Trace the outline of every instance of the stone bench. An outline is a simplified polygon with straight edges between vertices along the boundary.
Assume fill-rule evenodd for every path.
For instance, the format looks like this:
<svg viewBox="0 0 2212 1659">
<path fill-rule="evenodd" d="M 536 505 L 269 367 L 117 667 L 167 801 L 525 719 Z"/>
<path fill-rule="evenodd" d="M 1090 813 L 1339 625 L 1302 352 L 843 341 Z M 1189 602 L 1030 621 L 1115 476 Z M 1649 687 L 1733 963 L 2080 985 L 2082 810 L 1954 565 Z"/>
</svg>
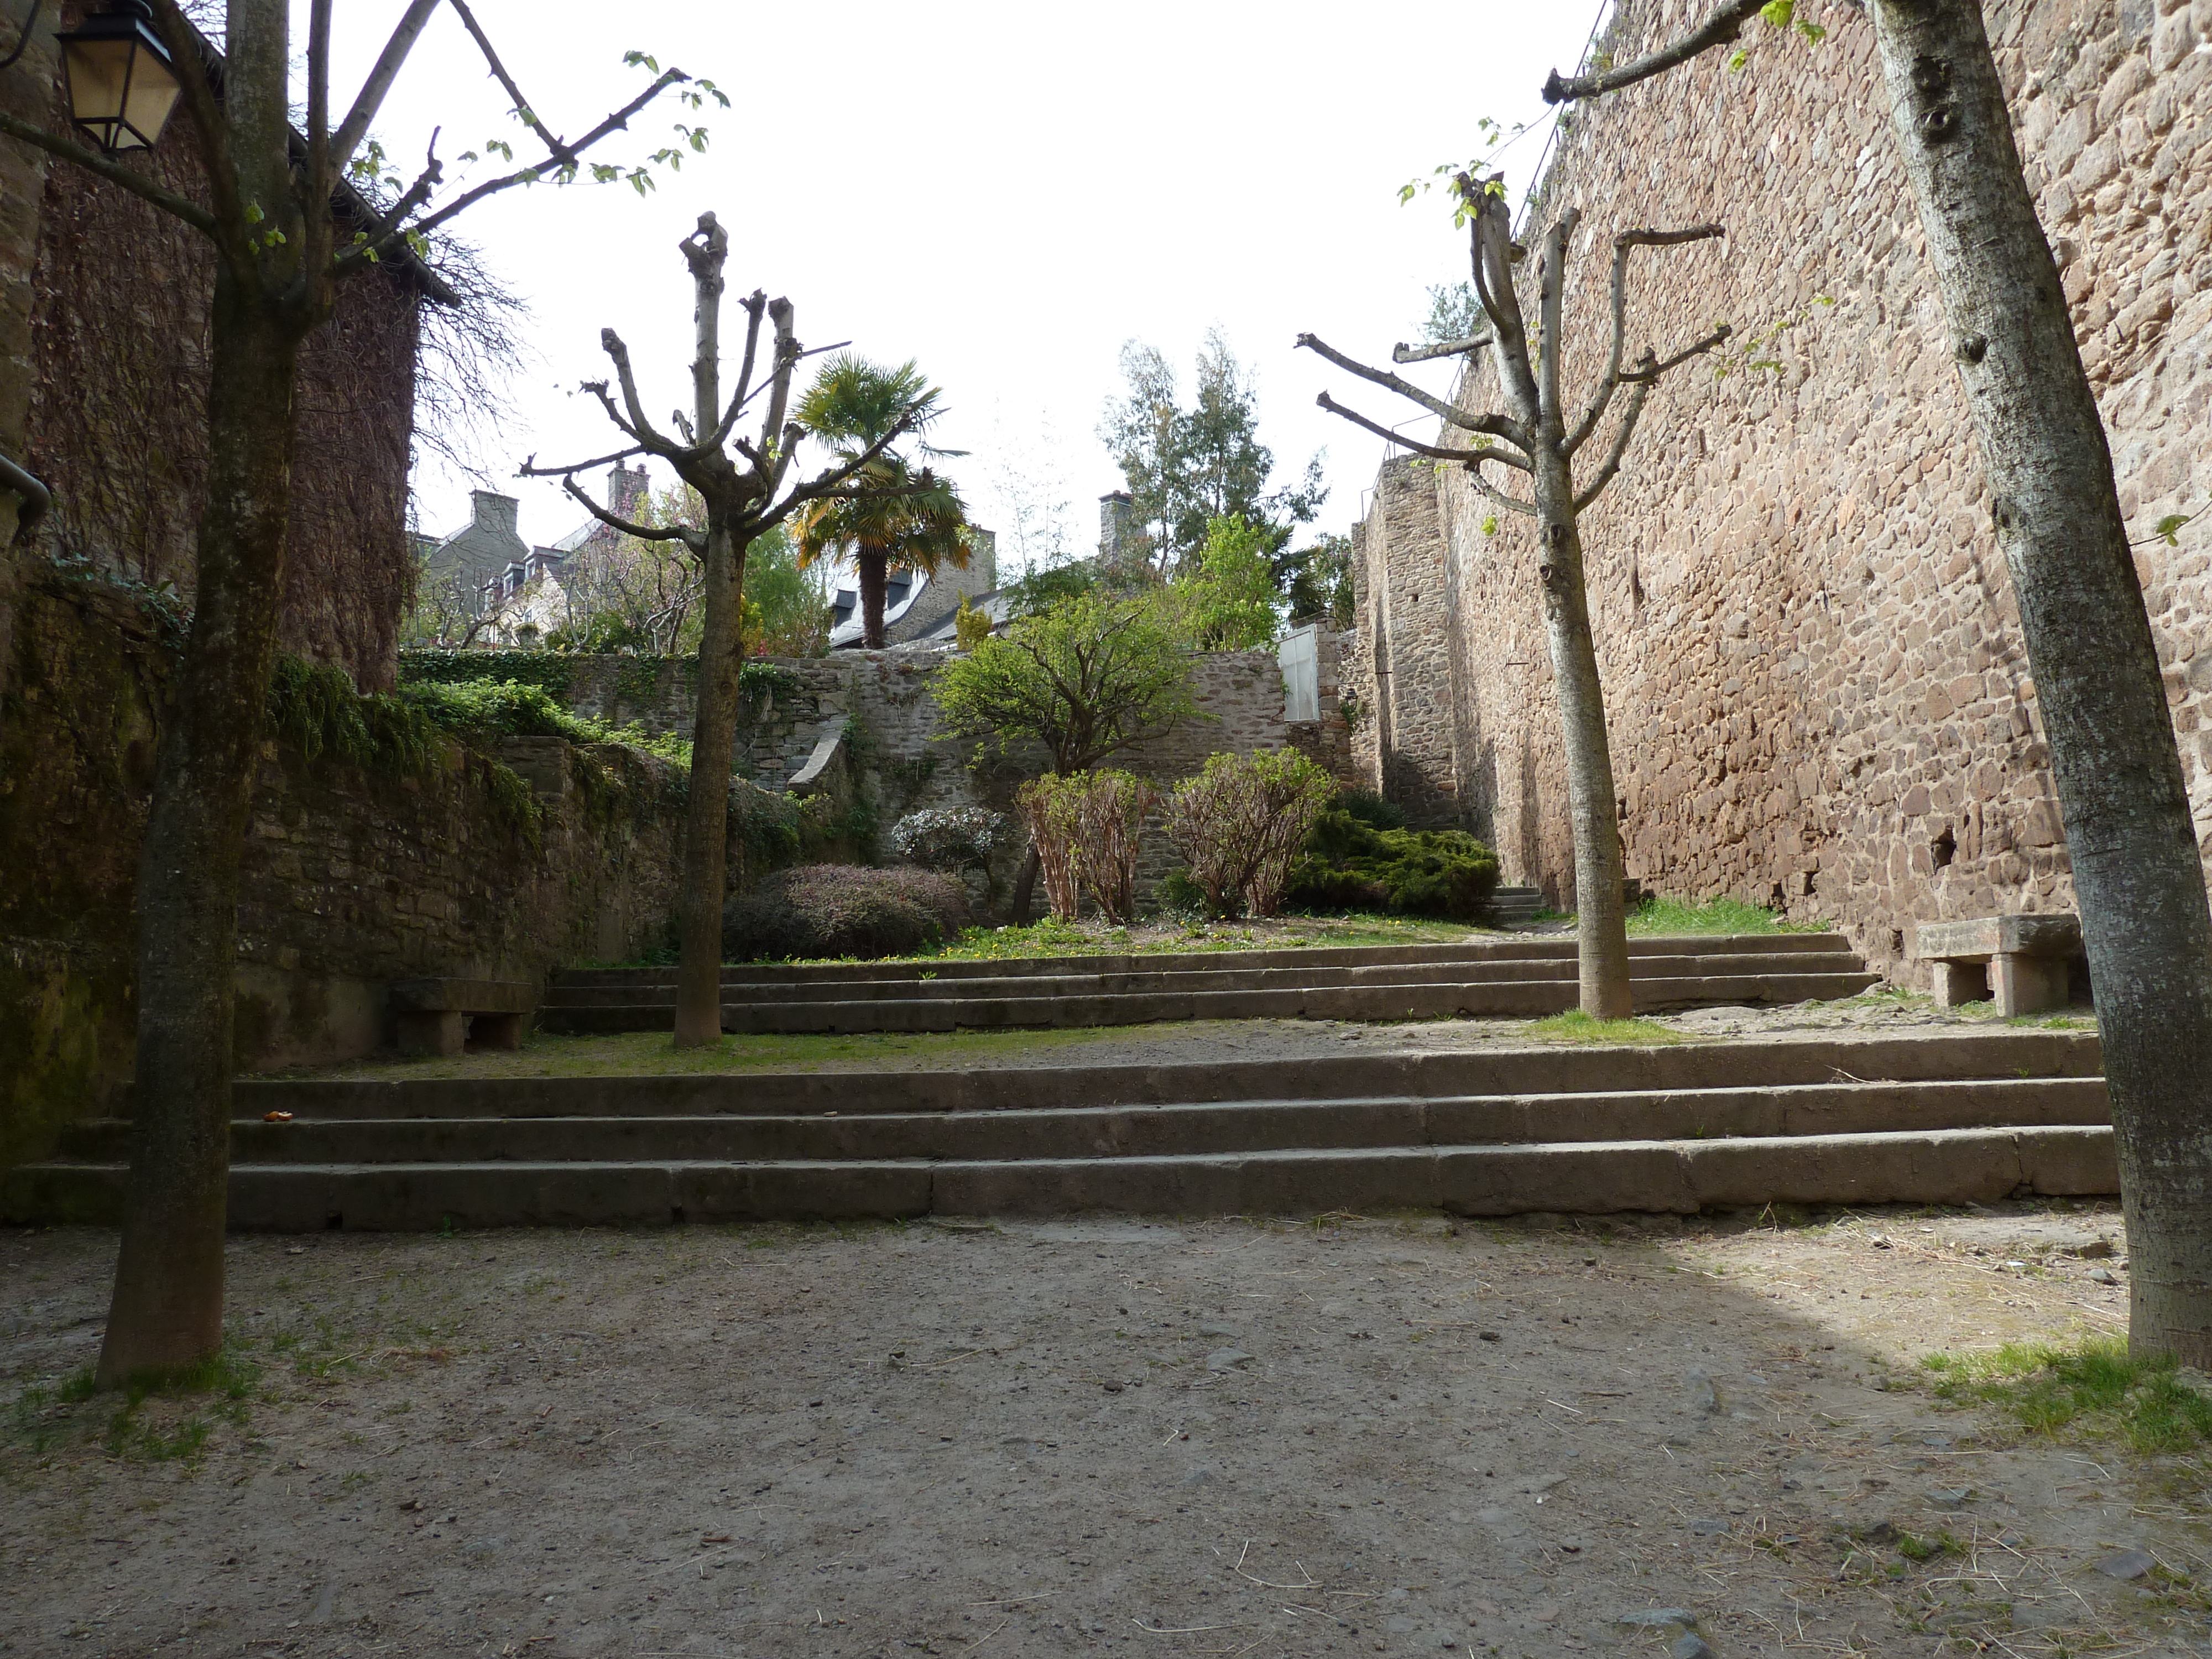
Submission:
<svg viewBox="0 0 2212 1659">
<path fill-rule="evenodd" d="M 2014 915 L 1920 925 L 1916 930 L 1915 956 L 1934 963 L 1934 996 L 1945 1009 L 1994 997 L 2001 1016 L 2009 1018 L 2065 1006 L 2069 1000 L 2070 966 L 2083 955 L 2078 918 L 2069 913 Z"/>
<path fill-rule="evenodd" d="M 391 988 L 390 1006 L 396 1018 L 398 1044 L 403 1054 L 413 1055 L 456 1055 L 472 1042 L 477 1048 L 510 1050 L 520 1048 L 525 1018 L 533 1012 L 538 997 L 536 988 L 528 982 L 458 978 L 423 978 L 397 982 Z"/>
</svg>

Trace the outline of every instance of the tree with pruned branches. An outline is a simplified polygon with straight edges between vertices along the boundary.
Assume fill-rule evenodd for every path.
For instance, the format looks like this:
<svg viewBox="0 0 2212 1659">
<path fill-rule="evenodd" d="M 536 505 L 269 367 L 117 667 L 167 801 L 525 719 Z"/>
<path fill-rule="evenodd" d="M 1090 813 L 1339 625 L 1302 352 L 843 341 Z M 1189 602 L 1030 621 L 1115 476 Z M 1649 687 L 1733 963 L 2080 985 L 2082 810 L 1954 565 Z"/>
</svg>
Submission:
<svg viewBox="0 0 2212 1659">
<path fill-rule="evenodd" d="M 2079 351 L 2060 276 L 2024 175 L 2003 87 L 1978 0 L 1868 0 L 1856 10 L 1873 29 L 1895 140 L 1926 236 L 1929 260 L 1992 501 L 1993 530 L 2011 574 L 2059 799 L 2099 1019 L 2130 1254 L 2131 1350 L 2212 1364 L 2212 908 L 2158 653 L 2121 509 L 2104 422 Z M 1756 19 L 1820 38 L 1790 0 L 1718 0 L 1691 29 L 1645 58 L 1571 78 L 1553 73 L 1542 92 L 1554 104 L 1610 95 L 1725 46 L 1742 66 L 1741 32 Z"/>
<path fill-rule="evenodd" d="M 1667 373 L 1725 341 L 1732 331 L 1725 324 L 1662 360 L 1649 348 L 1625 368 L 1627 267 L 1636 248 L 1679 246 L 1723 235 L 1717 224 L 1671 231 L 1630 229 L 1613 237 L 1611 276 L 1611 334 L 1607 360 L 1580 412 L 1571 413 L 1564 388 L 1561 337 L 1568 252 L 1580 215 L 1571 210 L 1544 231 L 1534 271 L 1538 327 L 1531 334 L 1516 289 L 1515 265 L 1520 258 L 1501 182 L 1455 177 L 1462 216 L 1469 223 L 1474 288 L 1488 331 L 1423 347 L 1397 346 L 1393 360 L 1402 364 L 1494 349 L 1498 384 L 1509 412 L 1471 412 L 1388 371 L 1364 366 L 1306 333 L 1297 342 L 1340 368 L 1408 398 L 1470 439 L 1465 446 L 1406 445 L 1442 464 L 1459 465 L 1480 495 L 1498 511 L 1537 520 L 1538 568 L 1566 754 L 1578 916 L 1581 1008 L 1597 1019 L 1627 1018 L 1632 1007 L 1618 809 L 1601 684 L 1587 603 L 1579 518 L 1618 474 L 1650 392 Z M 1615 417 L 1602 460 L 1578 483 L 1574 463 L 1611 415 Z M 1407 441 L 1323 394 L 1319 405 L 1396 444 Z M 1525 499 L 1485 473 L 1493 464 L 1527 478 Z"/>
<path fill-rule="evenodd" d="M 647 417 L 627 346 L 611 326 L 600 335 L 617 380 L 586 383 L 627 444 L 612 454 L 544 467 L 532 456 L 521 470 L 526 476 L 553 477 L 600 522 L 641 542 L 678 542 L 700 565 L 702 625 L 693 757 L 679 910 L 679 964 L 673 1038 L 678 1048 L 713 1044 L 720 1037 L 720 975 L 728 795 L 738 701 L 742 590 L 746 554 L 756 540 L 813 502 L 871 499 L 885 492 L 867 477 L 868 470 L 928 409 L 921 395 L 887 411 L 874 441 L 843 451 L 818 475 L 800 480 L 791 472 L 804 433 L 792 399 L 794 371 L 808 353 L 796 338 L 792 301 L 757 289 L 738 303 L 748 321 L 736 382 L 723 398 L 720 321 L 729 238 L 711 211 L 680 244 L 695 289 L 695 355 L 690 371 L 693 407 L 674 412 L 672 436 Z M 576 482 L 576 474 L 640 455 L 663 459 L 696 495 L 703 512 L 693 520 L 654 525 L 632 521 L 593 501 Z M 901 477 L 897 489 L 930 487 L 927 471 Z M 757 437 L 738 435 L 757 401 Z"/>
<path fill-rule="evenodd" d="M 228 0 L 219 55 L 173 0 L 147 0 L 153 22 L 180 83 L 179 104 L 207 180 L 204 198 L 177 193 L 120 158 L 1 111 L 0 131 L 131 193 L 204 236 L 214 266 L 203 511 L 195 534 L 196 601 L 160 749 L 135 895 L 137 1029 L 131 1157 L 120 1257 L 97 1376 L 101 1387 L 204 1361 L 222 1347 L 239 876 L 268 687 L 274 667 L 297 433 L 296 403 L 302 343 L 331 318 L 338 285 L 390 257 L 428 257 L 433 236 L 477 203 L 518 187 L 584 179 L 650 187 L 650 164 L 623 167 L 597 159 L 597 148 L 672 88 L 692 106 L 729 100 L 709 83 L 629 53 L 653 77 L 641 91 L 573 140 L 556 135 L 525 98 L 465 0 L 451 1 L 544 160 L 514 163 L 513 145 L 495 138 L 461 161 L 501 165 L 449 182 L 434 144 L 411 181 L 393 172 L 369 130 L 440 0 L 409 0 L 349 106 L 332 105 L 331 0 L 309 0 L 304 55 L 304 131 L 294 129 L 290 94 L 295 52 L 289 0 Z M 704 129 L 679 126 L 680 138 L 653 158 L 665 167 L 706 143 Z"/>
</svg>

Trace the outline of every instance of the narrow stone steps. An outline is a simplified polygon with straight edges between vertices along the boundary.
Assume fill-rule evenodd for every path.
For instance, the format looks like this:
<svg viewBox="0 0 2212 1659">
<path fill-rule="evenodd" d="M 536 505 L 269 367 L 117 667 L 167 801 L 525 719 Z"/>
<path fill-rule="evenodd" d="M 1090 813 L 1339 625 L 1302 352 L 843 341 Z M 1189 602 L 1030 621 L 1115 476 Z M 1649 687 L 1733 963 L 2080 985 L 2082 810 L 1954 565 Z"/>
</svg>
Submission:
<svg viewBox="0 0 2212 1659">
<path fill-rule="evenodd" d="M 307 1120 L 920 1114 L 1250 1102 L 1675 1093 L 1825 1085 L 2100 1079 L 2101 1051 L 2093 1033 L 2008 1029 L 1741 1042 L 1595 1048 L 1544 1045 L 1414 1053 L 1354 1053 L 1289 1059 L 951 1069 L 495 1078 L 252 1079 L 234 1085 L 237 1115 L 252 1121 L 275 1110 Z"/>
<path fill-rule="evenodd" d="M 1285 968 L 1355 968 L 1507 961 L 1576 961 L 1577 946 L 1571 934 L 1514 937 L 1473 937 L 1460 942 L 1403 945 L 1331 946 L 983 959 L 730 964 L 722 970 L 724 986 L 980 978 L 1056 977 L 1108 973 L 1209 971 Z M 1653 956 L 1783 955 L 1853 956 L 1847 941 L 1836 933 L 1640 937 L 1629 940 L 1631 959 Z M 550 979 L 551 992 L 612 985 L 674 988 L 678 975 L 673 968 L 557 969 Z"/>
<path fill-rule="evenodd" d="M 1490 981 L 1251 990 L 944 998 L 880 995 L 830 1001 L 725 1001 L 722 1029 L 733 1033 L 828 1033 L 942 1031 L 957 1029 L 1088 1027 L 1215 1019 L 1300 1018 L 1368 1022 L 1480 1016 L 1535 1017 L 1564 1012 L 1577 1005 L 1577 987 L 1570 977 Z M 1633 1005 L 1638 1011 L 1713 1004 L 1779 1005 L 1852 996 L 1881 981 L 1879 975 L 1861 972 L 1751 975 L 1635 980 L 1632 985 Z M 573 1035 L 664 1029 L 673 1001 L 651 1003 L 544 1009 L 539 1017 L 542 1028 Z"/>
<path fill-rule="evenodd" d="M 722 980 L 724 1030 L 739 1033 L 947 1030 L 958 1028 L 1099 1026 L 1213 1018 L 1316 1018 L 1373 1021 L 1467 1016 L 1538 1016 L 1565 1011 L 1577 1001 L 1573 941 L 1517 939 L 1449 945 L 1037 959 L 1016 963 L 866 963 L 729 967 Z M 1641 939 L 1632 942 L 1632 985 L 1636 1007 L 1647 1009 L 1717 1003 L 1777 1004 L 1850 997 L 1880 981 L 1838 937 L 1819 933 Z M 574 1035 L 662 1029 L 673 1011 L 676 979 L 670 969 L 596 970 L 556 975 L 538 1015 L 541 1029 Z"/>
<path fill-rule="evenodd" d="M 514 1162 L 1052 1159 L 1358 1147 L 1821 1135 L 2026 1126 L 2107 1127 L 2110 1106 L 2102 1079 L 2093 1079 L 1819 1085 L 1684 1091 L 1225 1103 L 902 1113 L 507 1118 L 308 1118 L 277 1124 L 241 1118 L 231 1127 L 232 1158 L 239 1164 L 350 1164 Z M 64 1135 L 61 1156 L 74 1162 L 121 1163 L 128 1155 L 129 1123 L 110 1119 L 76 1126 Z"/>
<path fill-rule="evenodd" d="M 1944 1031 L 1911 1036 L 1607 1049 L 1540 1048 L 1268 1060 L 935 1072 L 529 1079 L 269 1079 L 238 1085 L 230 1200 L 234 1226 L 279 1230 L 647 1223 L 1127 1210 L 1189 1213 L 1436 1207 L 1477 1216 L 1531 1211 L 1680 1210 L 1773 1202 L 1984 1202 L 2021 1188 L 2048 1194 L 2108 1194 L 2118 1188 L 2097 1042 L 2084 1033 Z M 0 1222 L 112 1223 L 121 1201 L 129 1126 L 111 1121 L 71 1130 L 62 1157 L 13 1170 L 0 1183 Z"/>
<path fill-rule="evenodd" d="M 2046 1196 L 2110 1194 L 2118 1185 L 2110 1130 L 2075 1126 L 1765 1139 L 1620 1141 L 1499 1146 L 1340 1148 L 1066 1160 L 730 1163 L 678 1161 L 237 1165 L 229 1176 L 229 1223 L 236 1231 L 426 1231 L 448 1226 L 648 1224 L 1079 1213 L 1252 1214 L 1433 1209 L 1477 1217 L 1532 1212 L 1675 1212 L 1771 1204 L 1985 1203 L 2022 1191 Z M 119 1214 L 125 1176 L 120 1165 L 50 1163 L 14 1170 L 3 1188 L 9 1223 L 113 1224 Z"/>
<path fill-rule="evenodd" d="M 1443 967 L 1427 963 L 1339 966 L 1329 964 L 1253 968 L 1225 963 L 1201 969 L 1111 970 L 1053 975 L 963 975 L 933 979 L 907 975 L 831 981 L 744 980 L 726 976 L 721 986 L 726 1000 L 764 1003 L 851 1000 L 878 997 L 933 1000 L 1352 988 L 1442 983 L 1468 985 L 1532 981 L 1575 982 L 1577 965 L 1571 955 L 1526 958 L 1481 959 Z M 1846 950 L 1827 951 L 1644 954 L 1632 958 L 1634 979 L 1708 978 L 1717 968 L 1730 976 L 1863 973 L 1859 958 Z M 561 986 L 546 1005 L 566 1010 L 646 1005 L 673 1006 L 674 984 L 656 982 L 647 986 L 618 982 Z"/>
</svg>

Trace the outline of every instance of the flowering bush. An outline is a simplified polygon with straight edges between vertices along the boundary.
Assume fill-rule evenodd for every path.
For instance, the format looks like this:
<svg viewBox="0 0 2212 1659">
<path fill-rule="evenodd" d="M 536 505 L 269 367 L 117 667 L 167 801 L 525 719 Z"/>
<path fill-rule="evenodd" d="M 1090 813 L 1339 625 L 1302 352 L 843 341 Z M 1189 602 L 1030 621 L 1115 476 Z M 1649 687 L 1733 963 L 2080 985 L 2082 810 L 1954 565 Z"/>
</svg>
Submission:
<svg viewBox="0 0 2212 1659">
<path fill-rule="evenodd" d="M 1224 753 L 1212 756 L 1200 773 L 1176 788 L 1169 811 L 1168 834 L 1189 866 L 1189 878 L 1201 891 L 1212 915 L 1272 916 L 1279 909 L 1291 867 L 1311 825 L 1327 806 L 1336 787 L 1325 772 L 1301 752 L 1285 750 L 1243 757 Z"/>
<path fill-rule="evenodd" d="M 819 957 L 875 957 L 899 954 L 957 938 L 967 920 L 966 897 L 958 883 L 946 876 L 921 870 L 816 865 L 781 871 L 726 907 L 723 930 L 726 960 L 742 961 Z"/>
<path fill-rule="evenodd" d="M 924 810 L 902 817 L 890 830 L 890 844 L 897 856 L 927 869 L 955 873 L 966 870 L 988 870 L 992 857 L 1012 842 L 1015 828 L 1006 816 L 979 806 Z"/>
</svg>

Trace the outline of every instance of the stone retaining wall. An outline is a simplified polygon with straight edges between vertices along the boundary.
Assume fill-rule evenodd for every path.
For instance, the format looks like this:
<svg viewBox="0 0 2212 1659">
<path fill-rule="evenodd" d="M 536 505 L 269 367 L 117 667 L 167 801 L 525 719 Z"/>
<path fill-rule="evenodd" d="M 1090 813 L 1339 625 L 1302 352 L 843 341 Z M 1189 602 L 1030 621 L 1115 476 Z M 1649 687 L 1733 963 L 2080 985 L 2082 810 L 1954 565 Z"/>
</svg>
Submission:
<svg viewBox="0 0 2212 1659">
<path fill-rule="evenodd" d="M 1776 334 L 1760 355 L 1779 370 L 1680 371 L 1654 394 L 1623 472 L 1583 522 L 1591 601 L 1622 799 L 1628 870 L 1660 893 L 1735 896 L 1841 925 L 1874 966 L 1897 975 L 1916 921 L 2068 908 L 2073 893 L 2032 680 L 1910 194 L 1900 173 L 1866 16 L 1830 5 L 1818 47 L 1753 22 L 1748 64 L 1731 75 L 1721 55 L 1577 111 L 1537 215 L 1579 207 L 1564 343 L 1575 403 L 1602 361 L 1607 244 L 1618 228 L 1723 221 L 1728 240 L 1635 256 L 1628 345 L 1678 346 L 1718 319 Z M 1992 0 L 1985 8 L 2028 167 L 2100 398 L 2200 823 L 2212 818 L 2212 518 L 2163 544 L 2152 526 L 2212 496 L 2212 180 L 2202 148 L 2212 121 L 2212 4 L 2206 0 Z M 1419 815 L 1449 811 L 1498 845 L 1506 876 L 1571 904 L 1572 868 L 1558 724 L 1528 520 L 1493 514 L 1462 478 L 1390 462 L 1359 536 L 1356 699 L 1376 712 L 1357 729 L 1359 763 Z M 1683 0 L 1623 0 L 1606 49 L 1625 61 L 1683 26 Z M 1462 396 L 1498 407 L 1486 369 Z"/>
<path fill-rule="evenodd" d="M 241 878 L 237 1056 L 244 1070 L 360 1056 L 389 1040 L 384 996 L 392 980 L 428 975 L 540 981 L 553 964 L 629 958 L 665 942 L 677 884 L 683 776 L 658 759 L 614 745 L 586 752 L 554 740 L 528 757 L 534 791 L 484 756 L 453 748 L 430 777 L 390 777 L 264 747 Z M 0 1168 L 44 1151 L 64 1122 L 112 1109 L 130 1075 L 133 1042 L 131 890 L 176 641 L 131 596 L 99 583 L 38 577 L 23 594 L 0 726 Z"/>
</svg>

